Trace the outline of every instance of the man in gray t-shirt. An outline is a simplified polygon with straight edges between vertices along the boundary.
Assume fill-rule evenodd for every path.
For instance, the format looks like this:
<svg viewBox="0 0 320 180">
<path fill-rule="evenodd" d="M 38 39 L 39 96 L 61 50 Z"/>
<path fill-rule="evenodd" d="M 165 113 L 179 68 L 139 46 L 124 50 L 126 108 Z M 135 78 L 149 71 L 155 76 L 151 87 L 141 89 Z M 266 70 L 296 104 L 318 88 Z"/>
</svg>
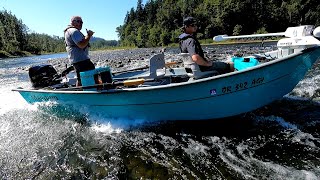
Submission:
<svg viewBox="0 0 320 180">
<path fill-rule="evenodd" d="M 87 30 L 87 34 L 85 37 L 81 32 L 83 22 L 81 17 L 79 16 L 72 16 L 70 24 L 64 31 L 65 42 L 66 46 L 66 50 L 68 54 L 68 57 L 74 67 L 77 74 L 77 86 L 81 86 L 80 72 L 91 70 L 95 68 L 94 64 L 90 61 L 90 59 L 88 55 L 89 47 L 89 41 L 92 36 L 94 32 L 90 30 Z"/>
<path fill-rule="evenodd" d="M 216 71 L 221 74 L 230 72 L 234 71 L 234 66 L 232 62 L 215 62 L 208 60 L 205 58 L 203 50 L 200 44 L 200 43 L 195 36 L 195 34 L 197 31 L 197 23 L 195 18 L 191 17 L 188 17 L 184 19 L 183 24 L 183 29 L 184 33 L 182 33 L 179 37 L 179 44 L 181 53 L 189 53 L 189 54 L 194 62 L 199 65 L 200 70 L 203 71 Z"/>
</svg>

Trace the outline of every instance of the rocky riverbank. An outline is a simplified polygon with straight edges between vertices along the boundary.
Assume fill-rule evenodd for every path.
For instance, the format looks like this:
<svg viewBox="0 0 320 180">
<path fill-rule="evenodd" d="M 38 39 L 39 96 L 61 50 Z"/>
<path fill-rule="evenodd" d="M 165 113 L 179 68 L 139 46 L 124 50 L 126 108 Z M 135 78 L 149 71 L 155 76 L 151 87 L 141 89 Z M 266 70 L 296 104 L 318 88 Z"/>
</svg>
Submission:
<svg viewBox="0 0 320 180">
<path fill-rule="evenodd" d="M 121 50 L 90 51 L 90 57 L 92 61 L 96 66 L 96 67 L 107 66 L 111 67 L 112 71 L 118 71 L 136 68 L 141 67 L 148 65 L 148 61 L 151 56 L 158 53 L 164 52 L 166 62 L 175 61 L 180 61 L 178 48 L 163 48 L 160 47 L 156 48 L 141 48 Z M 208 59 L 219 61 L 224 61 L 228 59 L 228 57 L 235 53 L 245 54 L 260 53 L 274 49 L 274 45 L 271 45 L 262 47 L 258 45 L 252 44 L 250 45 L 226 45 L 204 46 L 203 48 L 205 52 Z M 66 58 L 60 58 L 56 59 L 49 60 L 49 63 L 53 65 L 58 71 L 65 70 L 66 66 L 70 66 L 69 60 Z M 182 64 L 178 64 L 174 66 L 182 66 Z"/>
<path fill-rule="evenodd" d="M 112 70 L 122 70 L 126 69 L 139 67 L 147 65 L 147 60 L 154 54 L 162 52 L 162 48 L 139 48 L 141 49 L 119 50 L 115 50 L 95 51 L 91 51 L 89 55 L 91 60 L 95 65 L 97 67 L 103 66 L 107 66 L 111 67 Z M 59 59 L 54 59 L 47 61 L 51 64 L 59 71 L 65 69 L 66 67 L 71 65 L 68 59 L 69 58 L 57 58 Z"/>
</svg>

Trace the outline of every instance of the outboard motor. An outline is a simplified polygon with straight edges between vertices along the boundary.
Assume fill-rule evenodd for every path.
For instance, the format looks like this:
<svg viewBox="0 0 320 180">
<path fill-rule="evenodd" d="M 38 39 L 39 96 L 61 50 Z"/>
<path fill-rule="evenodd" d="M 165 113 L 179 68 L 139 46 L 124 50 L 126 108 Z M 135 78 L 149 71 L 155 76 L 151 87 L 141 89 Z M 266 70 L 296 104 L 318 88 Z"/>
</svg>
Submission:
<svg viewBox="0 0 320 180">
<path fill-rule="evenodd" d="M 54 69 L 52 65 L 51 65 L 45 64 L 47 65 L 41 65 L 33 66 L 29 68 L 29 77 L 33 87 L 36 88 L 40 88 L 47 87 L 52 85 L 59 84 L 61 79 L 60 79 L 58 74 L 56 70 Z"/>
<path fill-rule="evenodd" d="M 320 26 L 318 27 L 316 27 L 313 31 L 313 36 L 316 37 L 319 41 L 320 39 Z"/>
</svg>

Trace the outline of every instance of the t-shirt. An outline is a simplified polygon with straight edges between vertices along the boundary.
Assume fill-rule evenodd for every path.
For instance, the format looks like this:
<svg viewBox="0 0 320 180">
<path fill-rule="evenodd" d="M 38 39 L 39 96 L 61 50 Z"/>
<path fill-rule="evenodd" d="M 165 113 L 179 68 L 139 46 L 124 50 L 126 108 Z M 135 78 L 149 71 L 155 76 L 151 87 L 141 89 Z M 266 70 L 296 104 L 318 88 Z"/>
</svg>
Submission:
<svg viewBox="0 0 320 180">
<path fill-rule="evenodd" d="M 200 44 L 198 40 L 191 35 L 189 34 L 184 33 L 179 36 L 180 42 L 180 47 L 181 53 L 189 53 L 190 57 L 191 56 L 195 54 L 201 55 L 200 56 L 204 59 L 205 59 L 203 51 Z"/>
<path fill-rule="evenodd" d="M 83 49 L 78 47 L 77 44 L 78 43 L 83 40 L 84 36 L 78 29 L 71 27 L 72 28 L 68 28 L 65 32 L 65 36 L 66 50 L 68 53 L 68 57 L 72 64 L 75 63 L 89 59 L 89 57 L 88 46 L 87 46 L 84 48 Z"/>
</svg>

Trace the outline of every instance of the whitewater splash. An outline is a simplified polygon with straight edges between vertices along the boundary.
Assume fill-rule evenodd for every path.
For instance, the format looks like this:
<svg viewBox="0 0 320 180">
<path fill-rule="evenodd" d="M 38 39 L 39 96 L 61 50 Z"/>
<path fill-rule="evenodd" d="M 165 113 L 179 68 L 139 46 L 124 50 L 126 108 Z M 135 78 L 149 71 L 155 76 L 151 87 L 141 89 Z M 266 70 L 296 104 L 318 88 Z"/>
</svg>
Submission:
<svg viewBox="0 0 320 180">
<path fill-rule="evenodd" d="M 0 102 L 1 100 L 0 108 L 0 115 L 2 115 L 9 111 L 10 111 L 32 107 L 32 106 L 27 105 L 26 101 L 18 94 L 10 90 L 17 88 L 17 84 L 19 84 L 20 87 L 28 87 L 30 86 L 28 82 L 19 82 L 18 78 L 16 77 L 12 77 L 8 79 L 2 79 L 0 82 Z"/>
<path fill-rule="evenodd" d="M 314 65 L 312 69 L 310 69 L 306 75 L 306 77 L 301 81 L 300 81 L 290 94 L 290 95 L 299 97 L 303 97 L 312 99 L 312 100 L 320 102 L 320 61 L 315 64 Z"/>
<path fill-rule="evenodd" d="M 242 116 L 214 121 L 189 121 L 175 122 L 175 121 L 156 123 L 142 120 L 112 119 L 105 118 L 104 114 L 91 113 L 88 107 L 77 105 L 66 107 L 58 107 L 55 102 L 38 103 L 33 105 L 27 104 L 19 94 L 10 90 L 20 86 L 27 89 L 30 85 L 26 71 L 22 69 L 0 68 L 0 179 L 95 179 L 125 179 L 129 177 L 135 179 L 232 179 L 306 179 L 311 180 L 320 178 L 319 161 L 320 148 L 319 130 L 320 120 L 319 103 L 315 102 L 317 95 L 319 88 L 319 73 L 317 69 L 307 76 L 296 88 L 296 97 L 288 96 L 272 104 Z"/>
</svg>

